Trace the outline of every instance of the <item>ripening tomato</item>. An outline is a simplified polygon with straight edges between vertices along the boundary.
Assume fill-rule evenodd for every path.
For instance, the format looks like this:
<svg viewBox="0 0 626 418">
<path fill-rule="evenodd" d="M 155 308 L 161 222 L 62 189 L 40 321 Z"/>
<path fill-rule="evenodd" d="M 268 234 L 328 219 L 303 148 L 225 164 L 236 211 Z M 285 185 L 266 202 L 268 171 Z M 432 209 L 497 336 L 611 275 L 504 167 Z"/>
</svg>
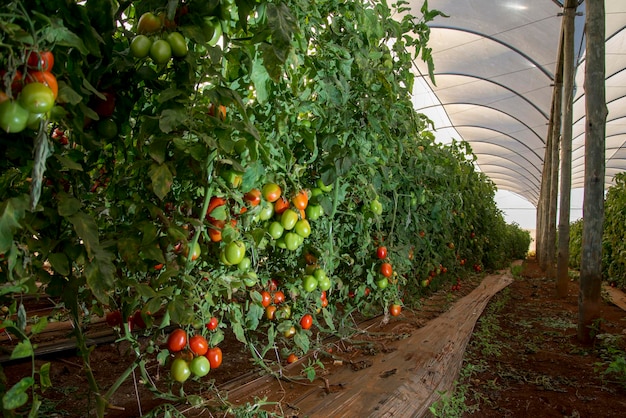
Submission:
<svg viewBox="0 0 626 418">
<path fill-rule="evenodd" d="M 201 356 L 205 354 L 208 350 L 208 343 L 206 339 L 201 335 L 193 335 L 189 340 L 189 347 L 192 352 L 197 355 Z"/>
<path fill-rule="evenodd" d="M 291 338 L 295 335 L 297 331 L 295 327 L 293 326 L 291 326 L 283 332 L 284 337 L 287 338 Z"/>
<path fill-rule="evenodd" d="M 248 192 L 244 194 L 244 199 L 249 205 L 254 207 L 259 205 L 261 201 L 261 191 L 258 189 L 253 189 Z"/>
<path fill-rule="evenodd" d="M 288 357 L 287 359 L 287 363 L 291 364 L 296 362 L 297 360 L 298 362 L 298 357 L 293 353 L 291 353 Z"/>
<path fill-rule="evenodd" d="M 283 196 L 282 195 L 279 199 L 274 202 L 274 212 L 277 214 L 283 214 L 289 207 L 289 203 L 287 199 Z"/>
<path fill-rule="evenodd" d="M 311 328 L 313 322 L 313 318 L 311 314 L 306 314 L 304 315 L 303 315 L 300 321 L 300 325 L 302 328 L 303 329 L 307 330 Z"/>
<path fill-rule="evenodd" d="M 280 186 L 275 183 L 268 183 L 263 186 L 262 190 L 262 194 L 265 200 L 269 202 L 273 203 L 278 200 L 282 193 Z"/>
<path fill-rule="evenodd" d="M 377 257 L 380 259 L 385 259 L 387 256 L 387 248 L 384 246 L 379 246 L 377 250 Z"/>
<path fill-rule="evenodd" d="M 387 278 L 391 277 L 393 273 L 393 271 L 392 267 L 390 263 L 383 263 L 380 270 L 381 274 Z"/>
<path fill-rule="evenodd" d="M 193 358 L 189 364 L 189 367 L 194 376 L 203 377 L 209 373 L 211 368 L 209 359 L 203 355 Z"/>
<path fill-rule="evenodd" d="M 402 308 L 400 304 L 395 303 L 390 306 L 389 311 L 392 316 L 399 316 L 401 312 Z"/>
<path fill-rule="evenodd" d="M 107 118 L 113 115 L 115 109 L 116 101 L 116 94 L 112 91 L 105 91 L 101 93 L 103 97 L 95 96 L 91 102 L 91 106 L 94 111 L 102 118 Z"/>
<path fill-rule="evenodd" d="M 206 323 L 206 328 L 211 331 L 216 330 L 219 324 L 219 321 L 217 317 L 211 317 L 211 318 L 207 324 Z"/>
<path fill-rule="evenodd" d="M 45 113 L 51 110 L 54 105 L 54 93 L 49 87 L 42 83 L 34 82 L 25 85 L 20 94 L 18 100 L 22 107 L 32 113 Z"/>
<path fill-rule="evenodd" d="M 266 288 L 271 292 L 277 291 L 279 282 L 275 279 L 270 279 L 266 284 Z"/>
<path fill-rule="evenodd" d="M 261 305 L 266 308 L 271 304 L 272 299 L 271 294 L 267 291 L 265 290 L 261 292 L 262 300 Z"/>
<path fill-rule="evenodd" d="M 167 345 L 169 352 L 177 352 L 182 350 L 186 346 L 187 342 L 187 333 L 182 329 L 178 328 L 171 333 L 168 338 Z"/>
<path fill-rule="evenodd" d="M 198 259 L 201 253 L 201 248 L 199 243 L 197 242 L 196 242 L 191 253 L 191 260 L 194 261 Z M 187 250 L 185 254 L 186 257 L 189 256 L 189 247 L 187 247 Z"/>
<path fill-rule="evenodd" d="M 208 351 L 205 356 L 207 357 L 210 363 L 211 368 L 214 369 L 218 368 L 222 364 L 223 356 L 222 350 L 218 347 L 213 347 L 208 349 Z"/>
<path fill-rule="evenodd" d="M 51 71 L 54 65 L 54 54 L 50 51 L 31 51 L 28 56 L 27 60 L 27 64 L 28 68 L 41 71 Z"/>
<path fill-rule="evenodd" d="M 211 219 L 210 215 L 214 209 L 215 209 L 220 206 L 222 206 L 226 204 L 226 200 L 222 197 L 216 196 L 212 196 L 209 202 L 209 203 L 206 214 L 206 219 L 210 220 Z"/>
<path fill-rule="evenodd" d="M 301 190 L 296 194 L 292 200 L 293 206 L 300 210 L 305 210 L 308 205 L 308 195 L 307 191 L 303 189 L 304 190 Z"/>
<path fill-rule="evenodd" d="M 15 100 L 6 100 L 0 104 L 0 126 L 6 133 L 17 133 L 23 131 L 27 125 L 30 112 L 23 107 Z"/>
<path fill-rule="evenodd" d="M 270 305 L 266 307 L 265 311 L 265 315 L 268 320 L 273 320 L 275 317 L 276 312 L 277 308 L 275 305 Z"/>
<path fill-rule="evenodd" d="M 142 34 L 150 34 L 161 30 L 163 23 L 160 17 L 151 12 L 146 12 L 140 16 L 139 20 L 137 24 L 137 33 Z"/>
<path fill-rule="evenodd" d="M 172 362 L 171 369 L 171 374 L 173 379 L 178 382 L 181 383 L 185 382 L 191 375 L 191 371 L 189 365 L 185 359 L 181 358 L 177 358 Z"/>
<path fill-rule="evenodd" d="M 215 105 L 214 103 L 210 103 L 209 106 L 208 111 L 208 115 L 214 117 L 216 117 L 223 121 L 226 119 L 227 111 L 226 107 L 223 105 Z"/>
</svg>

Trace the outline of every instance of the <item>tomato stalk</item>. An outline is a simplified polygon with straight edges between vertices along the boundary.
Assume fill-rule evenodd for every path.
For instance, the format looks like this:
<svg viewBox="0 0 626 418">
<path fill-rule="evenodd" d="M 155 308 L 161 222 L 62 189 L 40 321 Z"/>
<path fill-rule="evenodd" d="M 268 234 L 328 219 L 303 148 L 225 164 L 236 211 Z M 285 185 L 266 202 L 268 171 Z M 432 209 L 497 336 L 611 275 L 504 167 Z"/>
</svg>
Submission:
<svg viewBox="0 0 626 418">
<path fill-rule="evenodd" d="M 329 274 L 332 274 L 334 271 L 335 263 L 334 250 L 333 229 L 335 216 L 337 212 L 338 203 L 339 197 L 339 177 L 337 177 L 334 182 L 333 191 L 333 203 L 331 211 L 329 215 L 330 219 L 329 226 L 329 241 L 329 260 L 326 269 Z"/>
</svg>

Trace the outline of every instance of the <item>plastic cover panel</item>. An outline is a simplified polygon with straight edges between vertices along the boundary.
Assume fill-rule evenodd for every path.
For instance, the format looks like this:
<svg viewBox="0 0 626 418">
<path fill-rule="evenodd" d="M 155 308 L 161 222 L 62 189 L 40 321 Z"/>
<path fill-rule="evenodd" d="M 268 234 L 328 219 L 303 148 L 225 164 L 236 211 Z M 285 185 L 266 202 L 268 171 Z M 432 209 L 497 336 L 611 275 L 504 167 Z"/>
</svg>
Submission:
<svg viewBox="0 0 626 418">
<path fill-rule="evenodd" d="M 562 0 L 428 0 L 428 8 L 443 11 L 449 18 L 438 17 L 431 24 L 430 46 L 433 53 L 436 86 L 428 79 L 426 65 L 417 59 L 415 63 L 420 76 L 414 99 L 416 108 L 434 120 L 436 129 L 434 133 L 438 141 L 447 142 L 453 138 L 469 142 L 477 157 L 478 168 L 492 179 L 497 187 L 517 194 L 534 204 L 538 203 L 546 141 L 561 28 Z M 626 170 L 626 1 L 606 0 L 606 95 L 608 111 L 606 141 L 606 187 L 612 185 L 615 174 Z M 576 74 L 573 111 L 574 115 L 572 154 L 572 188 L 581 188 L 584 184 L 585 103 L 584 98 L 584 2 L 575 21 Z M 418 16 L 423 0 L 410 0 L 413 15 Z"/>
</svg>

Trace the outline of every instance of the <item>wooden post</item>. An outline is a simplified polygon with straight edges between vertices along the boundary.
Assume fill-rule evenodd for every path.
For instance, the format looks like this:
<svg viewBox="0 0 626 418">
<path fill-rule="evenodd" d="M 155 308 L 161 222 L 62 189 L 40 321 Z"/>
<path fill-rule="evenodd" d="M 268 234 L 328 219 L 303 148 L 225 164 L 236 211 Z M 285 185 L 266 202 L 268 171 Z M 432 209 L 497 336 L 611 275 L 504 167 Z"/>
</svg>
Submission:
<svg viewBox="0 0 626 418">
<path fill-rule="evenodd" d="M 599 307 L 601 295 L 602 270 L 602 243 L 604 212 L 605 144 L 606 120 L 607 112 L 605 93 L 605 11 L 604 0 L 590 0 L 585 2 L 586 8 L 586 38 L 585 89 L 586 116 L 585 137 L 585 174 L 583 208 L 583 223 L 578 325 L 577 331 L 579 340 L 584 343 L 592 343 L 594 322 L 600 317 Z"/>
<path fill-rule="evenodd" d="M 569 249 L 570 227 L 572 145 L 572 128 L 573 118 L 572 114 L 573 100 L 575 62 L 574 57 L 574 22 L 577 5 L 577 0 L 568 0 L 564 6 L 563 23 L 563 101 L 562 131 L 561 140 L 560 201 L 558 231 L 558 242 L 556 288 L 557 296 L 563 298 L 567 296 L 569 277 Z"/>
</svg>

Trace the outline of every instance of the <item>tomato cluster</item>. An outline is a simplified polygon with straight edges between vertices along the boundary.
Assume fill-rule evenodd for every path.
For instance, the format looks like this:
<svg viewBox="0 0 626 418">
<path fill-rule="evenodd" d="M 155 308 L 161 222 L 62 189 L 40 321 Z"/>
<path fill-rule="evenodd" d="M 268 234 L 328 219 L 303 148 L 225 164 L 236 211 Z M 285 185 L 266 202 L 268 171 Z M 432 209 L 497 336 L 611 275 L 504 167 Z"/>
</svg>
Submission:
<svg viewBox="0 0 626 418">
<path fill-rule="evenodd" d="M 8 94 L 0 89 L 0 126 L 6 133 L 18 133 L 28 128 L 37 130 L 41 120 L 46 120 L 55 103 L 58 93 L 58 85 L 56 77 L 51 73 L 54 63 L 54 54 L 50 51 L 31 50 L 27 55 L 26 61 L 22 67 L 23 71 L 19 69 L 15 70 L 8 86 Z M 7 71 L 3 70 L 1 74 L 6 75 Z"/>
<path fill-rule="evenodd" d="M 219 347 L 209 347 L 209 343 L 203 335 L 196 334 L 188 338 L 187 332 L 181 328 L 177 328 L 169 334 L 167 341 L 167 348 L 170 353 L 176 353 L 177 355 L 172 362 L 170 369 L 171 377 L 176 381 L 180 383 L 184 382 L 192 376 L 203 377 L 207 375 L 211 369 L 216 369 L 222 364 L 223 354 Z"/>
<path fill-rule="evenodd" d="M 132 56 L 137 59 L 143 59 L 148 57 L 156 64 L 160 66 L 167 64 L 172 58 L 184 58 L 188 52 L 187 42 L 184 36 L 180 32 L 174 31 L 163 33 L 161 32 L 172 25 L 166 23 L 164 15 L 157 15 L 151 12 L 147 12 L 142 14 L 137 23 L 137 33 L 133 38 L 130 43 L 129 49 Z"/>
</svg>

